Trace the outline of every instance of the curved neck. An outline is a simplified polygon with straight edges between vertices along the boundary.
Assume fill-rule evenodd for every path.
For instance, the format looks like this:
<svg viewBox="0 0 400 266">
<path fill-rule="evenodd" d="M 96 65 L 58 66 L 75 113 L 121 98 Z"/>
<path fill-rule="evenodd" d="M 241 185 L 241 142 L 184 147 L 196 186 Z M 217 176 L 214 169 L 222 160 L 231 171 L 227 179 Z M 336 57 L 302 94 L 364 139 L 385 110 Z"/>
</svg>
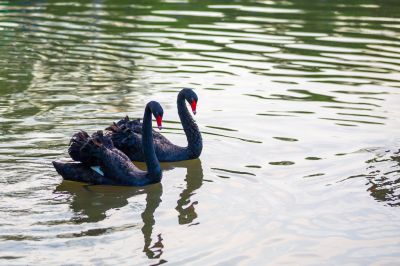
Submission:
<svg viewBox="0 0 400 266">
<path fill-rule="evenodd" d="M 143 129 L 142 138 L 142 143 L 144 156 L 144 160 L 146 164 L 147 168 L 147 174 L 150 179 L 155 179 L 161 180 L 161 168 L 158 160 L 156 156 L 153 142 L 152 125 L 152 114 L 150 109 L 147 105 L 144 113 L 142 131 Z"/>
<path fill-rule="evenodd" d="M 202 150 L 202 139 L 201 134 L 198 127 L 186 106 L 184 94 L 181 91 L 178 95 L 177 101 L 178 113 L 185 133 L 188 143 L 187 149 L 189 154 L 190 159 L 197 158 L 200 154 Z"/>
</svg>

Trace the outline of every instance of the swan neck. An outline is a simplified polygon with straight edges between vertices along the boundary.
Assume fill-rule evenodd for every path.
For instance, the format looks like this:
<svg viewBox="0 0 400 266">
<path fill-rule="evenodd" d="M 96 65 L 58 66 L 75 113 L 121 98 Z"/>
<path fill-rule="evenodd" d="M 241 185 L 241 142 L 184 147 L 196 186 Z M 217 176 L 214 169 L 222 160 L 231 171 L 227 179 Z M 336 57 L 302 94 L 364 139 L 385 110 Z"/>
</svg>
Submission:
<svg viewBox="0 0 400 266">
<path fill-rule="evenodd" d="M 201 134 L 197 125 L 189 111 L 186 105 L 184 94 L 182 92 L 178 94 L 177 103 L 178 112 L 187 140 L 188 144 L 187 148 L 189 155 L 189 159 L 196 158 L 200 155 L 202 148 L 202 139 Z"/>
<path fill-rule="evenodd" d="M 152 113 L 150 107 L 146 106 L 146 107 L 143 119 L 143 128 L 142 126 L 143 133 L 142 138 L 142 142 L 144 157 L 145 162 L 147 167 L 148 177 L 152 179 L 161 179 L 161 168 L 158 160 L 156 156 L 154 147 L 152 129 Z"/>
</svg>

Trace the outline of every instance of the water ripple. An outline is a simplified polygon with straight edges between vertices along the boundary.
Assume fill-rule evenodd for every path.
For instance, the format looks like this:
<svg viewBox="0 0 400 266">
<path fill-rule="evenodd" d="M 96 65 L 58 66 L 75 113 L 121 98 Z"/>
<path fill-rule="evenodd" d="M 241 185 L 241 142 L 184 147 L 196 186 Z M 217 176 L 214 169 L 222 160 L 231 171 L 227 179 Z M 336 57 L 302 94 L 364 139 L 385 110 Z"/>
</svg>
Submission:
<svg viewBox="0 0 400 266">
<path fill-rule="evenodd" d="M 276 264 L 394 264 L 398 263 L 399 215 L 399 119 L 400 21 L 398 4 L 392 1 L 299 1 L 239 0 L 234 3 L 177 0 L 141 1 L 129 4 L 118 1 L 7 1 L 0 1 L 0 260 L 5 264 L 62 264 L 67 256 L 70 264 L 126 264 L 134 259 L 136 264 L 161 264 L 166 262 L 198 265 L 239 263 L 251 265 Z M 165 135 L 175 143 L 187 145 L 176 108 L 176 94 L 183 87 L 193 87 L 199 97 L 198 114 L 195 118 L 203 135 L 204 149 L 200 159 L 174 164 L 162 164 L 164 175 L 162 183 L 144 188 L 113 188 L 62 181 L 51 165 L 52 160 L 66 157 L 69 137 L 80 128 L 90 132 L 104 128 L 127 114 L 135 118 L 142 117 L 144 104 L 150 100 L 158 100 L 165 109 Z"/>
</svg>

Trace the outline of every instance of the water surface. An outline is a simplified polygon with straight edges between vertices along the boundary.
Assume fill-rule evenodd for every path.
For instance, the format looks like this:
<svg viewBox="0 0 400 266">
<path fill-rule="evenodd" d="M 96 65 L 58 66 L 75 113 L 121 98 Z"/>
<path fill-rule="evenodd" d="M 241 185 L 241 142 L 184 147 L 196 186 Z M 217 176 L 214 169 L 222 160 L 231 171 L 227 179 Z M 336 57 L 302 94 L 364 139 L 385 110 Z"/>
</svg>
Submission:
<svg viewBox="0 0 400 266">
<path fill-rule="evenodd" d="M 322 265 L 361 264 L 395 265 L 400 259 L 400 74 L 400 5 L 395 0 L 311 1 L 187 1 L 183 0 L 145 1 L 48 1 L 0 1 L 0 265 L 50 264 L 100 264 L 153 265 L 167 263 L 174 265 L 217 265 L 314 264 Z M 127 114 L 131 117 L 141 117 L 146 101 L 157 100 L 164 106 L 165 135 L 175 143 L 186 145 L 176 108 L 176 93 L 183 87 L 194 87 L 199 97 L 198 113 L 195 117 L 204 138 L 204 150 L 199 160 L 162 165 L 165 170 L 162 183 L 142 188 L 96 186 L 62 181 L 51 165 L 52 159 L 67 158 L 67 144 L 72 134 L 80 129 L 90 132 L 104 128 Z"/>
</svg>

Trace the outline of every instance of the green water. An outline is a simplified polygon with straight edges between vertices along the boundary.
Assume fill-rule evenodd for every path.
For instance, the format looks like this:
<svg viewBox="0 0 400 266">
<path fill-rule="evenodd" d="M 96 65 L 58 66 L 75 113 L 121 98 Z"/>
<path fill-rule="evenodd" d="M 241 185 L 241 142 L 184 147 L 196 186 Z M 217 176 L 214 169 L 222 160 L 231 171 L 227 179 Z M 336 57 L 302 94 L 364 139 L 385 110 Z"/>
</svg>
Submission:
<svg viewBox="0 0 400 266">
<path fill-rule="evenodd" d="M 154 265 L 164 263 L 175 265 L 327 265 L 356 264 L 397 265 L 400 259 L 400 101 L 400 2 L 378 0 L 350 1 L 288 1 L 191 1 L 187 0 L 143 1 L 0 1 L 0 265 L 80 265 Z M 50 164 L 52 160 L 67 158 L 67 144 L 72 134 L 80 129 L 92 132 L 106 127 L 127 114 L 131 117 L 141 117 L 146 101 L 157 100 L 164 106 L 164 134 L 176 144 L 186 145 L 176 108 L 176 93 L 183 87 L 194 88 L 199 97 L 198 112 L 195 118 L 203 135 L 204 149 L 200 159 L 179 163 L 163 164 L 164 174 L 161 184 L 140 188 L 95 186 L 63 181 Z"/>
</svg>

